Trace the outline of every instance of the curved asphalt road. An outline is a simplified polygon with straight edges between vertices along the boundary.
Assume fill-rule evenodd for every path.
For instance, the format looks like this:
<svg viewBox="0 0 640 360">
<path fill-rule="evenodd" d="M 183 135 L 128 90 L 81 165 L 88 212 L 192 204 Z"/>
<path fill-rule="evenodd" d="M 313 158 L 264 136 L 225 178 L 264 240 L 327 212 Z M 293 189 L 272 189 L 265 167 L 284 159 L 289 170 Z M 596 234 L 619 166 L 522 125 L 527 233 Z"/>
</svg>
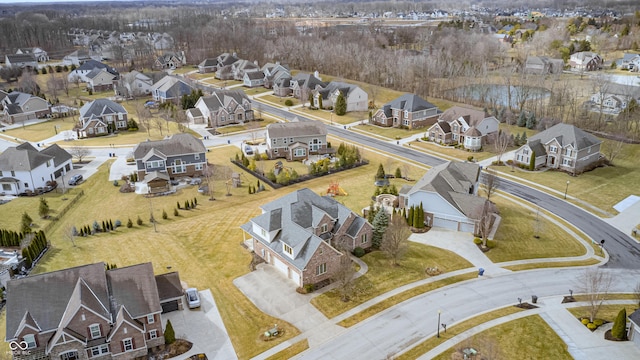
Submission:
<svg viewBox="0 0 640 360">
<path fill-rule="evenodd" d="M 532 203 L 561 217 L 581 230 L 598 243 L 603 239 L 605 240 L 604 246 L 609 254 L 610 259 L 605 267 L 613 268 L 640 269 L 640 245 L 628 236 L 606 222 L 590 213 L 566 201 L 521 184 L 501 178 L 499 186 L 500 190 Z M 334 126 L 327 126 L 329 134 L 344 138 L 352 142 L 373 147 L 382 151 L 426 165 L 433 166 L 443 163 L 445 160 L 402 146 L 397 145 L 338 127 Z M 300 121 L 316 121 L 300 115 L 292 113 L 286 110 L 263 103 L 255 102 L 255 108 L 290 121 L 297 117 Z"/>
</svg>

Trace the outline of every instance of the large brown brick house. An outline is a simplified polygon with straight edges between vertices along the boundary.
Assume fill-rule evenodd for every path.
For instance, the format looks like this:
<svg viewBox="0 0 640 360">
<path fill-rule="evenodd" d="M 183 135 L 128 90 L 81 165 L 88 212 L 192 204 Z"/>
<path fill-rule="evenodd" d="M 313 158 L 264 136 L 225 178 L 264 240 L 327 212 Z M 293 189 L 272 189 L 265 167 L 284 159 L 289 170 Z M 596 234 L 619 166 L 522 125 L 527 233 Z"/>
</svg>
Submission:
<svg viewBox="0 0 640 360">
<path fill-rule="evenodd" d="M 64 360 L 87 359 L 132 359 L 147 355 L 149 349 L 164 344 L 161 314 L 163 309 L 151 262 L 106 271 L 104 263 L 96 263 L 9 281 L 7 287 L 6 341 L 21 344 L 25 349 L 13 353 L 14 359 L 59 359 Z"/>
<path fill-rule="evenodd" d="M 365 249 L 371 247 L 372 226 L 364 219 L 330 197 L 323 197 L 306 188 L 291 193 L 262 206 L 262 214 L 252 219 L 241 227 L 252 239 L 253 251 L 261 258 L 281 272 L 299 286 L 328 282 L 336 272 L 342 256 L 349 256 L 343 252 L 354 250 L 357 246 Z"/>
</svg>

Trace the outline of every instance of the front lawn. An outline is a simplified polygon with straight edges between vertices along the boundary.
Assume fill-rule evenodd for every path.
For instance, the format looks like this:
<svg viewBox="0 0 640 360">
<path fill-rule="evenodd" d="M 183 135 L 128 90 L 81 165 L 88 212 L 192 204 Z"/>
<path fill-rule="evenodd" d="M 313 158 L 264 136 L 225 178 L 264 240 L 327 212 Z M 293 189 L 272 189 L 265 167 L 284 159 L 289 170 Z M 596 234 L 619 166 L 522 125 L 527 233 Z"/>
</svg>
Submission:
<svg viewBox="0 0 640 360">
<path fill-rule="evenodd" d="M 73 129 L 76 123 L 77 116 L 73 116 L 71 117 L 51 119 L 40 123 L 7 130 L 3 133 L 7 136 L 33 142 L 39 142 L 56 135 L 58 133 Z"/>
<path fill-rule="evenodd" d="M 478 351 L 478 358 L 505 359 L 527 359 L 532 358 L 539 359 L 570 360 L 574 358 L 569 354 L 566 345 L 551 327 L 538 315 L 534 315 L 515 320 L 493 327 L 457 344 L 454 348 L 446 351 L 434 358 L 436 360 L 450 360 L 457 349 L 472 347 Z"/>
<path fill-rule="evenodd" d="M 300 104 L 300 100 L 296 98 L 292 97 L 281 97 L 270 94 L 266 94 L 268 95 L 261 96 L 255 99 L 255 101 L 260 101 L 272 104 L 276 106 L 284 107 L 289 105 L 285 105 L 286 100 L 290 100 L 292 104 L 291 106 L 295 106 Z"/>
<path fill-rule="evenodd" d="M 601 306 L 597 314 L 596 318 L 610 322 L 614 322 L 619 312 L 622 308 L 626 309 L 627 316 L 631 315 L 638 308 L 637 304 L 621 304 L 609 305 L 605 304 Z M 580 321 L 577 319 L 584 317 L 588 318 L 590 313 L 589 306 L 569 308 L 566 309 L 577 318 L 576 321 Z"/>
<path fill-rule="evenodd" d="M 485 253 L 489 259 L 495 263 L 515 260 L 543 258 L 580 256 L 586 253 L 584 246 L 559 227 L 543 217 L 541 209 L 539 217 L 536 212 L 523 207 L 501 196 L 494 196 L 490 199 L 497 204 L 502 220 L 494 239 L 496 247 Z M 537 218 L 540 224 L 537 233 L 540 238 L 534 238 L 534 227 Z"/>
<path fill-rule="evenodd" d="M 452 158 L 461 161 L 467 161 L 469 157 L 473 157 L 474 161 L 481 161 L 497 155 L 491 151 L 493 149 L 483 149 L 483 151 L 475 152 L 468 151 L 463 148 L 456 148 L 453 146 L 446 146 L 437 144 L 432 142 L 422 141 L 411 141 L 410 146 L 447 158 Z M 423 134 L 426 130 L 425 129 L 421 129 Z"/>
<path fill-rule="evenodd" d="M 416 134 L 424 133 L 425 129 L 424 128 L 416 129 L 404 129 L 392 127 L 382 127 L 374 125 L 364 124 L 360 125 L 356 125 L 353 129 L 367 133 L 373 134 L 379 136 L 386 138 L 390 140 L 402 139 Z"/>
<path fill-rule="evenodd" d="M 340 294 L 335 290 L 324 293 L 312 299 L 311 303 L 327 317 L 332 318 L 379 295 L 403 285 L 427 278 L 425 271 L 427 267 L 438 267 L 443 273 L 471 267 L 470 263 L 463 258 L 450 251 L 409 241 L 409 249 L 404 257 L 400 261 L 400 266 L 393 266 L 385 254 L 380 251 L 375 251 L 365 255 L 362 259 L 369 267 L 369 271 L 355 281 L 355 291 L 349 302 L 344 303 L 340 298 Z"/>
<path fill-rule="evenodd" d="M 293 111 L 312 118 L 316 119 L 320 119 L 329 124 L 338 124 L 345 125 L 350 124 L 356 122 L 363 122 L 368 120 L 368 111 L 356 112 L 349 112 L 342 116 L 337 116 L 334 112 L 327 110 L 313 110 L 306 107 L 302 107 L 294 110 Z"/>
</svg>

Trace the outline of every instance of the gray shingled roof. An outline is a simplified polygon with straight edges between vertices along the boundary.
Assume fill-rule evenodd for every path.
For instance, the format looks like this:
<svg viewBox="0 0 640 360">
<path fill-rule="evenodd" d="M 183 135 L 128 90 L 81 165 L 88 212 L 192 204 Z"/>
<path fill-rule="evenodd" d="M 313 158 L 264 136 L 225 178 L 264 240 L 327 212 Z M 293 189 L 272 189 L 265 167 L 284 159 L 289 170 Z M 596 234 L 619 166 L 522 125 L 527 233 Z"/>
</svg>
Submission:
<svg viewBox="0 0 640 360">
<path fill-rule="evenodd" d="M 41 151 L 41 154 L 53 156 L 54 160 L 54 164 L 56 167 L 72 158 L 71 154 L 70 154 L 65 150 L 58 145 L 54 144 Z"/>
<path fill-rule="evenodd" d="M 222 107 L 226 107 L 233 99 L 237 104 L 242 105 L 244 101 L 251 101 L 243 90 L 214 90 L 211 96 L 201 97 L 201 98 L 204 103 L 210 111 L 214 112 Z"/>
<path fill-rule="evenodd" d="M 12 280 L 7 283 L 7 316 L 6 321 L 7 333 L 6 337 L 10 340 L 14 337 L 20 323 L 26 312 L 30 314 L 42 330 L 49 330 L 57 328 L 80 278 L 88 285 L 101 303 L 109 304 L 104 262 L 88 265 Z"/>
<path fill-rule="evenodd" d="M 151 262 L 136 265 L 108 270 L 106 274 L 111 289 L 112 311 L 114 311 L 120 306 L 124 306 L 131 315 L 136 318 L 153 313 L 162 311 L 159 300 L 159 297 Z"/>
<path fill-rule="evenodd" d="M 353 90 L 359 87 L 355 85 L 342 82 L 332 81 L 321 89 L 318 92 L 322 95 L 323 99 L 327 99 L 329 95 L 338 90 L 346 97 Z"/>
<path fill-rule="evenodd" d="M 156 286 L 158 291 L 159 299 L 161 303 L 165 301 L 181 297 L 183 293 L 178 272 L 171 272 L 169 273 L 161 274 L 155 276 Z"/>
<path fill-rule="evenodd" d="M 636 310 L 631 314 L 628 316 L 630 321 L 632 321 L 636 326 L 640 326 L 640 309 L 639 309 L 637 310 Z"/>
<path fill-rule="evenodd" d="M 305 188 L 288 194 L 262 206 L 264 213 L 240 227 L 250 234 L 264 245 L 269 247 L 298 269 L 303 270 L 320 244 L 324 240 L 314 234 L 312 228 L 314 221 L 326 216 L 337 220 L 334 230 L 335 233 L 352 213 L 350 210 L 330 197 L 321 197 L 309 189 Z M 253 233 L 252 222 L 268 231 L 278 231 L 276 237 L 270 243 L 262 240 L 260 236 Z M 353 236 L 365 223 L 364 219 L 357 217 L 354 223 L 347 230 L 347 234 Z M 289 256 L 283 253 L 282 242 L 294 248 L 295 259 L 291 260 Z"/>
<path fill-rule="evenodd" d="M 544 131 L 532 136 L 528 139 L 528 143 L 533 144 L 537 141 L 543 144 L 545 144 L 554 139 L 558 141 L 562 147 L 572 145 L 575 150 L 580 150 L 601 143 L 601 141 L 596 137 L 572 125 L 563 123 L 559 123 Z M 536 155 L 539 156 L 538 152 L 536 150 Z"/>
<path fill-rule="evenodd" d="M 267 132 L 270 138 L 295 137 L 304 136 L 322 136 L 327 134 L 326 125 L 317 121 L 306 121 L 304 122 L 295 122 L 277 123 L 269 124 L 267 127 Z"/>
<path fill-rule="evenodd" d="M 388 106 L 389 110 L 394 109 L 402 110 L 403 111 L 408 110 L 409 112 L 413 112 L 435 108 L 436 106 L 432 104 L 418 96 L 414 94 L 405 94 L 391 101 L 383 106 L 383 109 L 385 109 L 385 114 L 387 117 L 391 116 L 391 113 L 387 114 L 387 110 L 386 107 Z"/>
<path fill-rule="evenodd" d="M 35 62 L 36 60 L 35 55 L 33 54 L 7 54 L 6 56 L 10 63 L 27 62 Z"/>
<path fill-rule="evenodd" d="M 126 109 L 121 105 L 117 103 L 107 99 L 102 99 L 97 99 L 82 106 L 79 111 L 81 119 L 88 119 L 93 116 L 101 118 L 103 115 L 123 113 L 121 114 L 127 114 Z"/>
<path fill-rule="evenodd" d="M 474 211 L 483 199 L 469 192 L 478 180 L 480 173 L 480 168 L 477 164 L 462 162 L 447 162 L 430 169 L 410 190 L 405 193 L 409 196 L 420 191 L 436 192 L 448 202 L 467 216 L 471 217 Z"/>
<path fill-rule="evenodd" d="M 461 117 L 465 119 L 465 120 L 469 126 L 474 126 L 479 124 L 485 117 L 485 112 L 482 110 L 478 110 L 470 108 L 459 106 L 453 106 L 442 113 L 439 120 L 442 121 L 450 122 L 457 119 Z"/>
<path fill-rule="evenodd" d="M 265 78 L 264 77 L 264 73 L 261 71 L 257 70 L 255 71 L 251 71 L 245 72 L 245 75 L 251 80 L 256 80 Z"/>
<path fill-rule="evenodd" d="M 207 151 L 201 140 L 197 139 L 193 135 L 185 133 L 181 133 L 177 134 L 173 134 L 170 138 L 156 141 L 148 141 L 137 144 L 133 151 L 135 159 L 142 159 L 147 153 L 153 149 L 155 149 L 167 156 L 173 156 L 187 154 L 202 153 Z"/>
<path fill-rule="evenodd" d="M 47 162 L 48 161 L 53 159 L 52 155 L 40 152 L 29 143 L 24 143 L 15 147 L 7 148 L 0 156 L 0 170 L 7 171 L 30 171 Z"/>
</svg>

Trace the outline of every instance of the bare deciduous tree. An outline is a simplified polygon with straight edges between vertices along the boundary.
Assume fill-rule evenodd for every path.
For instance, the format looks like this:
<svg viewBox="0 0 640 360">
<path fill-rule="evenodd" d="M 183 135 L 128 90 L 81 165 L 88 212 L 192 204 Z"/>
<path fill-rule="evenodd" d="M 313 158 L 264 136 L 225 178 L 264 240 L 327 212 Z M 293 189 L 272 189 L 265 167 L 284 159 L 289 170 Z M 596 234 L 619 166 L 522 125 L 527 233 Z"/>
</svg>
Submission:
<svg viewBox="0 0 640 360">
<path fill-rule="evenodd" d="M 150 122 L 151 114 L 149 110 L 142 103 L 138 103 L 136 106 L 136 112 L 140 122 L 147 130 L 148 136 L 150 136 Z"/>
<path fill-rule="evenodd" d="M 488 201 L 489 200 L 491 196 L 499 187 L 500 183 L 500 179 L 495 173 L 492 169 L 487 169 L 485 172 L 483 179 L 484 181 L 483 182 L 487 196 Z"/>
<path fill-rule="evenodd" d="M 153 118 L 152 121 L 153 125 L 159 130 L 161 138 L 163 135 L 163 125 L 164 127 L 163 121 L 165 121 L 161 118 Z M 169 116 L 165 114 L 164 116 Z"/>
<path fill-rule="evenodd" d="M 482 205 L 478 206 L 474 212 L 474 218 L 478 220 L 478 235 L 481 237 L 483 246 L 486 247 L 487 245 L 488 236 L 491 230 L 493 224 L 494 218 L 494 214 L 498 212 L 495 206 L 491 201 L 487 200 Z"/>
<path fill-rule="evenodd" d="M 77 159 L 79 163 L 82 163 L 83 158 L 87 157 L 91 153 L 90 149 L 87 148 L 82 146 L 74 146 L 70 148 L 70 154 Z"/>
<path fill-rule="evenodd" d="M 338 265 L 338 267 L 332 276 L 332 282 L 336 284 L 336 288 L 340 295 L 343 302 L 349 301 L 354 289 L 354 283 L 356 272 L 355 267 L 349 255 L 349 251 L 343 250 Z"/>
<path fill-rule="evenodd" d="M 609 162 L 613 164 L 615 159 L 619 157 L 626 147 L 624 142 L 619 140 L 605 140 L 602 145 L 602 151 L 607 158 Z"/>
<path fill-rule="evenodd" d="M 587 298 L 590 323 L 594 321 L 602 305 L 608 294 L 613 282 L 612 274 L 596 267 L 594 268 L 588 268 L 581 274 L 577 278 L 577 288 L 580 292 L 585 294 Z"/>
<path fill-rule="evenodd" d="M 74 229 L 73 225 L 70 224 L 66 224 L 63 230 L 63 237 L 71 242 L 73 247 L 76 247 L 75 239 L 76 235 L 75 229 Z"/>
<path fill-rule="evenodd" d="M 387 228 L 384 233 L 381 248 L 392 260 L 392 265 L 397 266 L 399 260 L 407 250 L 408 246 L 408 239 L 411 234 L 411 231 L 405 219 L 401 216 L 395 215 L 391 219 Z"/>
<path fill-rule="evenodd" d="M 500 165 L 502 161 L 501 158 L 507 149 L 511 144 L 511 134 L 506 130 L 499 130 L 494 140 L 494 147 L 497 154 L 497 161 Z"/>
</svg>

